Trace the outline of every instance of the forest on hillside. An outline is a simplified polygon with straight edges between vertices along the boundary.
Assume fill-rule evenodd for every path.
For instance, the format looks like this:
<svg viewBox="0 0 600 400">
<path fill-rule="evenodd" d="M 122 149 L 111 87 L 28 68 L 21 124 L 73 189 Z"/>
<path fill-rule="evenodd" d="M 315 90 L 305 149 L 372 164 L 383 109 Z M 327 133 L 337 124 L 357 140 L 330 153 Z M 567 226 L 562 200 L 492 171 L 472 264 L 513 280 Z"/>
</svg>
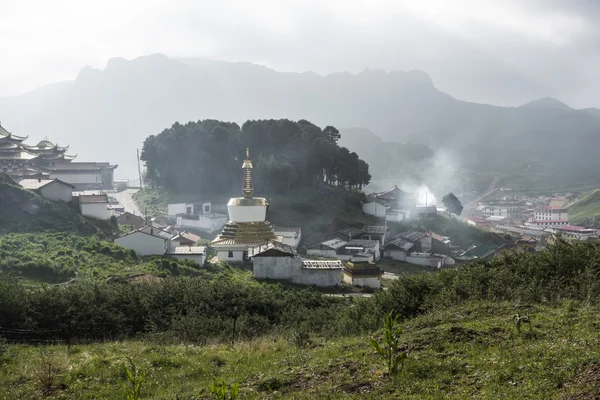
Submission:
<svg viewBox="0 0 600 400">
<path fill-rule="evenodd" d="M 201 120 L 183 125 L 178 123 L 158 134 L 149 136 L 144 142 L 141 157 L 146 167 L 145 181 L 153 187 L 162 187 L 174 192 L 228 193 L 241 187 L 241 165 L 248 147 L 253 161 L 253 177 L 256 190 L 260 193 L 284 193 L 295 187 L 313 187 L 321 182 L 348 189 L 361 188 L 370 182 L 369 165 L 355 153 L 337 144 L 341 133 L 334 127 L 328 126 L 323 129 L 305 120 L 293 121 L 282 119 L 277 120 L 248 120 L 241 127 L 235 123 L 212 120 Z"/>
</svg>

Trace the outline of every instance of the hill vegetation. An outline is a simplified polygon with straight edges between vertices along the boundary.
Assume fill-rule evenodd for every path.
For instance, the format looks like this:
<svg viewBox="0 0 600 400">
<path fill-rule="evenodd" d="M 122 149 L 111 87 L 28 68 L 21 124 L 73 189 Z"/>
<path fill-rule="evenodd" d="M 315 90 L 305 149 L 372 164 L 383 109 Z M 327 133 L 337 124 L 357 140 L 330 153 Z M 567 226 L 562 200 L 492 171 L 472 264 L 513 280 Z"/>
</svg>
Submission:
<svg viewBox="0 0 600 400">
<path fill-rule="evenodd" d="M 253 281 L 247 272 L 233 270 L 205 278 L 171 278 L 157 283 L 95 283 L 82 281 L 63 287 L 54 286 L 32 291 L 9 279 L 0 278 L 0 326 L 11 341 L 31 342 L 53 340 L 71 344 L 70 350 L 60 347 L 37 348 L 24 345 L 2 345 L 0 384 L 10 399 L 35 397 L 44 391 L 52 398 L 116 398 L 123 392 L 125 357 L 130 356 L 148 373 L 142 395 L 186 399 L 210 396 L 207 389 L 213 378 L 223 378 L 229 384 L 239 381 L 243 398 L 388 398 L 392 396 L 407 398 L 522 398 L 524 392 L 533 398 L 558 398 L 595 393 L 600 389 L 596 361 L 600 355 L 597 336 L 600 244 L 559 242 L 540 254 L 521 253 L 428 274 L 402 276 L 372 298 L 356 299 L 330 298 L 310 290 L 298 291 Z M 391 310 L 402 317 L 401 350 L 409 353 L 398 375 L 387 375 L 383 364 L 369 345 L 370 338 L 380 339 L 381 314 Z M 100 338 L 134 339 L 104 344 L 76 345 Z M 50 383 L 38 372 L 50 365 L 53 372 Z"/>
<path fill-rule="evenodd" d="M 146 167 L 146 180 L 155 187 L 161 187 L 179 193 L 192 189 L 198 193 L 214 195 L 231 192 L 234 187 L 242 188 L 241 162 L 246 158 L 246 149 L 250 148 L 253 162 L 253 180 L 263 193 L 285 193 L 296 187 L 313 187 L 322 182 L 335 186 L 351 189 L 360 188 L 370 182 L 368 166 L 357 154 L 337 145 L 340 135 L 336 128 L 329 126 L 322 129 L 307 121 L 271 120 L 248 121 L 240 128 L 237 124 L 211 120 L 205 120 L 181 125 L 177 123 L 156 136 L 152 135 L 145 140 L 141 155 Z"/>
<path fill-rule="evenodd" d="M 8 232 L 77 232 L 87 234 L 93 234 L 99 232 L 111 232 L 108 224 L 98 221 L 91 221 L 82 217 L 72 205 L 49 200 L 38 195 L 32 191 L 24 189 L 13 181 L 8 175 L 0 172 L 0 234 Z"/>
<path fill-rule="evenodd" d="M 568 207 L 569 219 L 573 224 L 580 224 L 592 227 L 600 228 L 600 189 L 596 189 L 589 191 L 582 194 Z"/>
</svg>

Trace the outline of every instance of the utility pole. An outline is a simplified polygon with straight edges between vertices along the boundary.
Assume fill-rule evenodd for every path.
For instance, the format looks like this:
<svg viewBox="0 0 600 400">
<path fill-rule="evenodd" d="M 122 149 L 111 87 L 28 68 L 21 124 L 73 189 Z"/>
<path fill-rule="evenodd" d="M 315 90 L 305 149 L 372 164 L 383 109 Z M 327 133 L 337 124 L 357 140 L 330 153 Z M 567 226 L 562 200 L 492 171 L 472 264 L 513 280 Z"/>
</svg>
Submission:
<svg viewBox="0 0 600 400">
<path fill-rule="evenodd" d="M 143 186 L 141 172 L 140 162 L 139 149 L 137 149 L 137 156 L 138 174 L 140 188 L 143 188 Z"/>
</svg>

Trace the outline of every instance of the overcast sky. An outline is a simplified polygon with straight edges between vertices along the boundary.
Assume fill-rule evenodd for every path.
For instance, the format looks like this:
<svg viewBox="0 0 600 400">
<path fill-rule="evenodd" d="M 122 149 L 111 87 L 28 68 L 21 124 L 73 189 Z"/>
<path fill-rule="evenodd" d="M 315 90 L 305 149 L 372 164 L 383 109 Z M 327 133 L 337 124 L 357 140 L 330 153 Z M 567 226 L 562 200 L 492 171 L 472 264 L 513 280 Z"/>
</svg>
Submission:
<svg viewBox="0 0 600 400">
<path fill-rule="evenodd" d="M 74 79 L 84 65 L 103 69 L 110 57 L 132 58 L 153 53 L 163 53 L 171 57 L 193 56 L 232 61 L 250 61 L 285 71 L 313 71 L 323 74 L 339 71 L 357 72 L 365 68 L 393 70 L 421 69 L 429 73 L 437 87 L 460 99 L 503 105 L 517 105 L 540 96 L 554 96 L 574 107 L 600 106 L 600 1 L 592 0 L 472 0 L 367 0 L 363 1 L 343 0 L 174 0 L 168 1 L 142 0 L 70 0 L 0 0 L 0 96 L 16 95 L 48 83 Z"/>
</svg>

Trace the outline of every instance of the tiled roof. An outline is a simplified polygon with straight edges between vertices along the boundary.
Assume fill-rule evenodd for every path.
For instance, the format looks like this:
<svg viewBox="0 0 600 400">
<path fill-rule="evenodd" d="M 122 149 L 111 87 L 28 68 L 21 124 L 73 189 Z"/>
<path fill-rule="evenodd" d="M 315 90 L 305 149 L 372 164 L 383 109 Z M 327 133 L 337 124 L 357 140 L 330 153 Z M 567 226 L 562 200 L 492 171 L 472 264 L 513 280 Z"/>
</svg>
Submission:
<svg viewBox="0 0 600 400">
<path fill-rule="evenodd" d="M 219 245 L 234 245 L 238 244 L 243 245 L 258 246 L 276 238 L 276 236 L 271 226 L 268 222 L 265 221 L 261 222 L 254 222 L 240 223 L 228 222 L 224 227 L 222 231 L 212 243 Z"/>
<path fill-rule="evenodd" d="M 83 195 L 79 196 L 79 202 L 82 204 L 97 204 L 104 203 L 108 204 L 108 199 L 106 194 L 100 194 L 96 195 Z"/>
<path fill-rule="evenodd" d="M 485 219 L 481 217 L 475 216 L 471 216 L 473 217 L 469 217 L 468 220 L 473 222 L 476 223 L 483 223 L 490 222 Z"/>
<path fill-rule="evenodd" d="M 286 233 L 299 233 L 301 232 L 301 228 L 299 227 L 287 227 L 277 226 L 273 226 L 273 230 L 276 232 L 281 233 L 285 232 Z"/>
<path fill-rule="evenodd" d="M 332 239 L 317 244 L 311 247 L 311 248 L 315 248 L 320 246 L 324 246 L 329 247 L 333 249 L 337 249 L 345 245 L 347 242 L 340 239 Z"/>
<path fill-rule="evenodd" d="M 401 238 L 397 238 L 386 243 L 384 248 L 386 249 L 390 249 L 394 247 L 407 251 L 411 249 L 414 245 L 413 243 Z"/>
<path fill-rule="evenodd" d="M 374 248 L 378 246 L 379 242 L 380 241 L 374 240 L 369 240 L 357 239 L 355 240 L 350 240 L 350 241 L 346 243 L 346 247 L 359 246 L 367 248 Z"/>
<path fill-rule="evenodd" d="M 443 236 L 434 232 L 428 232 L 427 235 L 433 239 L 434 239 L 441 242 L 450 241 L 450 238 L 448 237 Z"/>
<path fill-rule="evenodd" d="M 338 270 L 342 270 L 344 267 L 340 260 L 302 260 L 302 269 L 319 269 Z"/>
<path fill-rule="evenodd" d="M 587 228 L 579 226 L 565 225 L 563 226 L 558 227 L 554 228 L 557 230 L 561 230 L 575 232 L 581 232 L 590 233 L 596 231 L 595 229 Z"/>
<path fill-rule="evenodd" d="M 201 237 L 187 231 L 182 231 L 177 234 L 172 240 L 176 240 L 180 238 L 186 239 L 189 241 L 196 243 L 201 239 Z"/>
<path fill-rule="evenodd" d="M 426 236 L 424 233 L 415 231 L 410 231 L 408 232 L 404 232 L 399 234 L 398 237 L 400 237 L 409 241 L 415 242 L 421 239 Z"/>
<path fill-rule="evenodd" d="M 23 188 L 31 190 L 36 190 L 53 182 L 58 182 L 64 185 L 70 186 L 71 187 L 75 187 L 67 183 L 57 179 L 24 179 L 19 182 L 19 183 Z"/>
<path fill-rule="evenodd" d="M 170 247 L 164 255 L 204 255 L 206 252 L 206 247 L 202 246 L 178 246 L 174 247 Z"/>
<path fill-rule="evenodd" d="M 293 256 L 297 254 L 296 250 L 292 247 L 283 243 L 272 240 L 265 244 L 258 246 L 252 248 L 248 250 L 249 257 L 253 257 L 263 253 L 270 250 L 276 250 L 283 253 Z"/>
<path fill-rule="evenodd" d="M 385 234 L 388 230 L 387 226 L 377 226 L 367 225 L 369 226 L 365 226 L 361 229 L 365 232 L 363 233 L 372 234 Z"/>
</svg>

